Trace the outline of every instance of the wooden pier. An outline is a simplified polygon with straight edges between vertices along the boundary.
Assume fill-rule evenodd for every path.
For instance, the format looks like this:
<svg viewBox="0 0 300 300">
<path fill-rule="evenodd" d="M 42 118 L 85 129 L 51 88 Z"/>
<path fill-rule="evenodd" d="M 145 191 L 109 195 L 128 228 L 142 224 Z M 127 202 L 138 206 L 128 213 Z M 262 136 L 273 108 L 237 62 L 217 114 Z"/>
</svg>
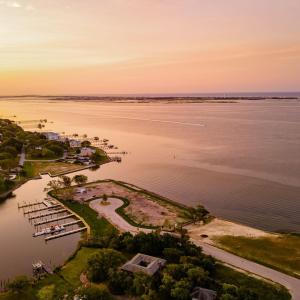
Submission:
<svg viewBox="0 0 300 300">
<path fill-rule="evenodd" d="M 75 220 L 77 221 L 68 222 L 70 223 L 60 224 L 65 227 L 66 227 L 74 225 L 81 223 L 83 222 L 80 220 Z"/>
<path fill-rule="evenodd" d="M 33 202 L 31 203 L 25 203 L 21 205 L 18 203 L 18 208 L 24 208 L 37 205 L 43 204 L 43 202 Z"/>
<path fill-rule="evenodd" d="M 58 231 L 54 232 L 52 232 L 51 233 L 50 228 L 44 228 L 44 230 L 49 230 L 48 232 L 43 231 L 43 230 L 35 232 L 34 238 L 35 237 L 39 237 L 43 235 L 46 235 L 53 234 L 51 235 L 58 234 L 57 232 L 60 232 Z M 76 220 L 68 223 L 58 225 L 61 226 L 63 226 L 64 229 L 60 230 L 60 231 L 64 231 L 63 230 L 67 227 L 81 223 L 83 222 L 80 220 Z"/>
<path fill-rule="evenodd" d="M 62 213 L 68 211 L 67 209 L 61 209 L 59 210 L 50 212 L 34 216 L 30 216 L 29 219 L 30 220 L 36 219 L 38 218 L 42 218 L 48 216 L 50 216 L 56 214 Z"/>
<path fill-rule="evenodd" d="M 33 222 L 30 223 L 39 231 L 36 233 L 42 233 L 44 229 L 40 229 L 38 226 L 63 220 L 70 218 L 74 220 L 67 220 L 65 224 L 57 224 L 63 228 L 83 223 L 83 227 L 77 227 L 74 229 L 71 227 L 69 231 L 59 232 L 60 231 L 45 233 L 46 234 L 37 235 L 38 236 L 46 235 L 45 240 L 46 241 L 62 237 L 80 232 L 87 230 L 89 233 L 89 228 L 85 221 L 62 204 L 60 202 L 49 199 L 37 202 L 27 203 L 18 204 L 18 208 L 23 208 L 24 215 L 27 215 L 28 220 Z M 44 264 L 42 262 L 38 262 L 35 267 L 40 270 L 44 268 Z M 28 210 L 24 209 L 24 208 L 28 207 Z M 36 235 L 33 234 L 34 238 Z M 34 207 L 38 205 L 38 207 Z"/>
<path fill-rule="evenodd" d="M 45 207 L 31 210 L 25 211 L 24 214 L 28 214 L 37 212 L 50 209 L 57 208 L 61 206 L 60 204 L 56 204 L 58 205 L 53 205 L 49 207 Z"/>
<path fill-rule="evenodd" d="M 34 226 L 37 226 L 53 222 L 65 219 L 72 217 L 74 217 L 74 214 L 69 214 L 67 215 L 55 218 L 42 221 L 34 223 Z"/>
<path fill-rule="evenodd" d="M 46 241 L 58 238 L 69 235 L 77 233 L 83 231 L 87 229 L 86 227 L 83 227 L 79 228 L 65 232 L 46 237 L 45 240 Z"/>
</svg>

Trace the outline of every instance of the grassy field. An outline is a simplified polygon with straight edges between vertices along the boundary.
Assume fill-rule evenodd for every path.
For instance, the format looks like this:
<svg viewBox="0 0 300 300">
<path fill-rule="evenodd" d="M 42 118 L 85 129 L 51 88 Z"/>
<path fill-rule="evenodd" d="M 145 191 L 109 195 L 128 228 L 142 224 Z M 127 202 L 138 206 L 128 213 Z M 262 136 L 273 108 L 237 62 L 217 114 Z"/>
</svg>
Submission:
<svg viewBox="0 0 300 300">
<path fill-rule="evenodd" d="M 117 231 L 117 229 L 113 226 L 104 218 L 99 217 L 98 213 L 89 207 L 88 204 L 81 204 L 77 202 L 74 202 L 59 200 L 60 201 L 66 206 L 83 218 L 90 227 L 91 231 L 91 236 L 94 237 L 102 236 L 108 233 L 108 232 Z"/>
<path fill-rule="evenodd" d="M 295 235 L 283 235 L 273 238 L 268 237 L 258 238 L 252 238 L 228 236 L 221 237 L 216 240 L 218 246 L 228 251 L 245 258 L 265 265 L 283 272 L 296 277 L 300 278 L 300 237 Z"/>
<path fill-rule="evenodd" d="M 82 247 L 76 254 L 74 258 L 67 263 L 61 270 L 59 273 L 69 284 L 75 286 L 79 286 L 80 284 L 80 275 L 84 270 L 87 264 L 88 259 L 94 254 L 99 251 L 99 249 L 93 248 L 88 248 Z"/>
<path fill-rule="evenodd" d="M 287 300 L 291 299 L 291 297 L 287 290 L 284 287 L 266 282 L 255 278 L 246 274 L 236 271 L 235 270 L 220 264 L 219 263 L 216 274 L 216 279 L 229 284 L 238 285 L 244 286 L 252 289 L 259 295 L 257 300 Z"/>
<path fill-rule="evenodd" d="M 86 168 L 85 166 L 79 165 L 60 162 L 25 162 L 24 167 L 27 177 L 35 177 L 42 173 L 49 173 L 53 176 L 60 175 L 58 174 L 73 172 L 81 170 Z"/>
</svg>

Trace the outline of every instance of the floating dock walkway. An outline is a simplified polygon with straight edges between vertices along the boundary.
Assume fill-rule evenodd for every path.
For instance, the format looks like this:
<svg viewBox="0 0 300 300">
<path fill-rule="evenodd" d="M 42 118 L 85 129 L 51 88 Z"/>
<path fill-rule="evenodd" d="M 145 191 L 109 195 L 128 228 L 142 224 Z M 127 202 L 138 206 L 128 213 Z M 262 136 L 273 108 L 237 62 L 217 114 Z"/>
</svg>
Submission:
<svg viewBox="0 0 300 300">
<path fill-rule="evenodd" d="M 82 227 L 80 228 L 79 228 L 65 232 L 58 234 L 52 235 L 45 238 L 45 242 L 46 241 L 58 238 L 69 235 L 77 233 L 88 229 L 86 227 Z"/>
<path fill-rule="evenodd" d="M 65 219 L 76 216 L 73 214 L 69 214 L 67 215 L 55 218 L 42 221 L 41 221 L 34 223 L 34 226 L 37 226 L 53 222 Z"/>
<path fill-rule="evenodd" d="M 59 210 L 53 211 L 46 213 L 34 216 L 30 216 L 29 219 L 29 220 L 38 219 L 36 218 L 41 218 L 49 216 L 56 214 L 63 213 L 63 212 L 67 212 L 68 210 L 64 208 L 65 209 L 61 209 Z"/>
<path fill-rule="evenodd" d="M 32 206 L 44 204 L 43 202 L 34 202 L 32 203 L 25 203 L 21 205 L 18 203 L 18 208 L 24 208 Z"/>
<path fill-rule="evenodd" d="M 46 236 L 45 241 L 51 240 L 73 234 L 87 230 L 89 234 L 89 227 L 84 220 L 74 213 L 68 208 L 58 201 L 49 199 L 44 199 L 46 200 L 29 203 L 24 202 L 23 204 L 18 203 L 18 209 L 23 208 L 24 216 L 26 216 L 31 223 L 37 230 L 33 235 L 33 237 L 42 236 Z M 74 220 L 66 220 L 66 223 L 62 224 L 58 224 L 54 225 L 64 228 L 61 230 L 52 232 L 46 228 L 37 228 L 38 226 L 50 223 L 53 223 L 62 220 L 68 219 L 71 218 Z M 77 227 L 74 229 L 71 227 L 69 231 L 59 232 L 70 226 L 81 224 L 79 223 L 83 223 L 82 227 Z M 24 209 L 25 207 L 29 208 L 28 210 Z M 30 215 L 33 213 L 35 215 Z M 34 207 L 38 205 L 38 207 Z M 42 266 L 42 264 L 39 265 Z"/>
<path fill-rule="evenodd" d="M 42 211 L 45 210 L 56 208 L 61 207 L 61 205 L 59 204 L 55 205 L 53 205 L 49 207 L 45 207 L 36 209 L 29 210 L 24 212 L 24 214 L 29 214 Z"/>
<path fill-rule="evenodd" d="M 63 231 L 66 227 L 78 224 L 83 222 L 81 220 L 77 220 L 67 223 L 58 225 L 62 228 L 59 229 L 59 231 L 56 229 L 57 230 L 53 232 L 49 231 L 52 229 L 50 227 L 46 228 L 43 229 L 43 230 L 35 232 L 33 235 L 33 237 L 38 237 L 44 235 L 52 234 L 56 234 L 60 231 Z"/>
</svg>

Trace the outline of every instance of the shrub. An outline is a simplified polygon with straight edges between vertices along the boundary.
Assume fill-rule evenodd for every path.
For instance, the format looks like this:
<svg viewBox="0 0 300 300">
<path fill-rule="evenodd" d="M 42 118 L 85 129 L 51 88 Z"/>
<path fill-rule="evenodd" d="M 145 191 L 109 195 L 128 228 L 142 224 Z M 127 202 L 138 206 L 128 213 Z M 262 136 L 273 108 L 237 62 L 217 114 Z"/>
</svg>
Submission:
<svg viewBox="0 0 300 300">
<path fill-rule="evenodd" d="M 108 278 L 108 274 L 110 269 L 114 269 L 121 265 L 125 260 L 125 257 L 119 252 L 115 250 L 111 249 L 100 249 L 99 252 L 92 256 L 88 261 L 88 276 L 91 281 L 96 282 L 101 282 L 107 279 Z"/>
</svg>

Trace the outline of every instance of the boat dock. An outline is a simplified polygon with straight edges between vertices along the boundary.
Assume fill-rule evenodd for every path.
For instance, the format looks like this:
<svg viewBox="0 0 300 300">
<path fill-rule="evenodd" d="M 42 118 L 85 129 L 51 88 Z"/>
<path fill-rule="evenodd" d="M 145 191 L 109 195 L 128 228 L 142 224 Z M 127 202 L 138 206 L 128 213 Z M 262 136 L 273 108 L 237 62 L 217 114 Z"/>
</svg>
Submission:
<svg viewBox="0 0 300 300">
<path fill-rule="evenodd" d="M 35 233 L 33 233 L 33 237 L 46 236 L 45 241 L 63 237 L 69 235 L 88 230 L 88 227 L 81 218 L 75 214 L 68 208 L 59 202 L 55 200 L 45 199 L 46 200 L 29 203 L 18 203 L 18 209 L 23 208 L 24 214 L 35 228 L 41 226 Z M 53 232 L 46 227 L 40 225 L 45 225 L 50 223 L 54 224 L 54 221 L 58 223 L 54 225 L 59 228 L 63 228 L 63 230 L 54 230 Z M 74 220 L 66 220 L 65 223 L 61 222 L 60 224 L 59 221 L 71 218 Z M 84 227 L 78 227 L 80 223 L 84 223 Z M 24 208 L 29 208 L 29 209 L 24 211 Z M 73 224 L 76 228 L 72 229 Z M 69 230 L 65 230 L 67 226 Z M 32 215 L 34 213 L 38 214 Z M 35 206 L 40 205 L 37 207 Z"/>
<path fill-rule="evenodd" d="M 56 204 L 58 205 L 53 205 L 49 207 L 45 207 L 36 209 L 28 210 L 29 211 L 24 211 L 24 214 L 29 214 L 42 211 L 50 209 L 57 208 L 61 206 L 60 204 Z"/>
<path fill-rule="evenodd" d="M 19 210 L 21 208 L 32 207 L 30 206 L 40 205 L 44 203 L 42 202 L 41 202 L 25 203 L 27 202 L 24 203 L 20 205 L 18 202 L 18 206 Z"/>
<path fill-rule="evenodd" d="M 72 217 L 74 217 L 74 214 L 69 214 L 67 215 L 55 218 L 45 220 L 34 223 L 34 226 L 37 226 L 53 222 L 65 219 Z"/>
<path fill-rule="evenodd" d="M 60 224 L 60 228 L 55 230 L 54 232 L 51 232 L 51 227 L 45 228 L 43 230 L 35 232 L 33 235 L 33 237 L 37 237 L 43 235 L 54 234 L 59 231 L 63 231 L 66 227 L 78 224 L 83 222 L 80 220 L 76 220 L 68 223 Z"/>
<path fill-rule="evenodd" d="M 58 238 L 72 234 L 77 233 L 83 231 L 87 229 L 86 227 L 80 227 L 82 228 L 73 229 L 75 230 L 68 231 L 61 233 L 49 236 L 45 238 L 45 242 L 46 241 Z"/>
<path fill-rule="evenodd" d="M 49 216 L 56 214 L 61 214 L 59 213 L 67 212 L 68 210 L 64 208 L 59 210 L 49 212 L 42 214 L 34 216 L 31 216 L 27 219 L 31 220 L 39 218 L 41 218 Z"/>
</svg>

